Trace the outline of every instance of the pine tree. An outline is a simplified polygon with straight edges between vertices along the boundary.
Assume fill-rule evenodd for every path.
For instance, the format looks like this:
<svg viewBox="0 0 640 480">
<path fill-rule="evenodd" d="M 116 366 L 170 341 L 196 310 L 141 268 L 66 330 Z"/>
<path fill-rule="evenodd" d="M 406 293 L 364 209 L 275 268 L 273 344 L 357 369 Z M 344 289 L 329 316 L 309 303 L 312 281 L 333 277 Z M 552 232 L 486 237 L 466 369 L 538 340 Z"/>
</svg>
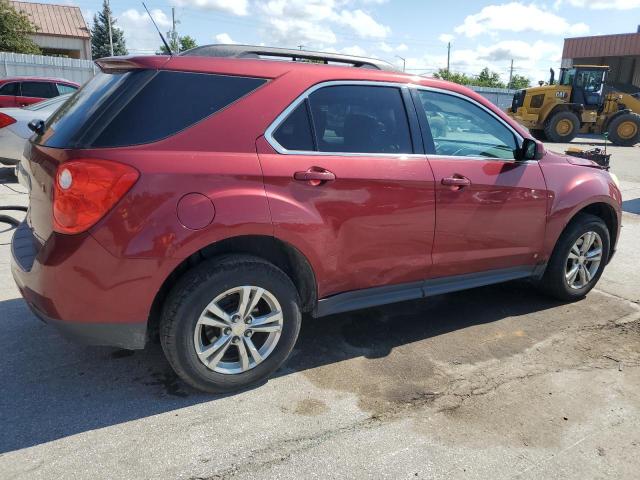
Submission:
<svg viewBox="0 0 640 480">
<path fill-rule="evenodd" d="M 104 0 L 102 10 L 94 15 L 93 24 L 91 31 L 92 35 L 92 57 L 95 59 L 111 56 L 109 37 L 109 29 L 108 20 L 111 16 L 111 23 L 113 47 L 113 55 L 115 56 L 128 54 L 125 42 L 123 30 L 115 26 L 116 21 L 106 0 Z"/>
<path fill-rule="evenodd" d="M 36 33 L 36 28 L 24 13 L 13 8 L 14 7 L 5 0 L 0 0 L 0 51 L 28 54 L 40 54 L 41 50 L 28 36 L 29 33 Z"/>
</svg>

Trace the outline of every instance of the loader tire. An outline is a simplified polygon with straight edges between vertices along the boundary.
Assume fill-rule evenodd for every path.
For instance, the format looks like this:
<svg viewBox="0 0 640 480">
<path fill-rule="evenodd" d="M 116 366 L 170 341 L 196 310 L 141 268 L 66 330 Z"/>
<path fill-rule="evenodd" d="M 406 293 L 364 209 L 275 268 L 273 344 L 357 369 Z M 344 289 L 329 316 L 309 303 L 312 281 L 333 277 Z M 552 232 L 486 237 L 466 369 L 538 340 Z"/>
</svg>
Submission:
<svg viewBox="0 0 640 480">
<path fill-rule="evenodd" d="M 615 145 L 624 146 L 632 146 L 640 141 L 640 115 L 633 113 L 624 113 L 613 118 L 607 127 L 608 133 L 608 137 Z"/>
<path fill-rule="evenodd" d="M 544 132 L 548 140 L 548 141 L 558 143 L 570 143 L 576 136 L 580 127 L 580 122 L 578 116 L 574 113 L 567 110 L 555 112 L 545 123 Z"/>
</svg>

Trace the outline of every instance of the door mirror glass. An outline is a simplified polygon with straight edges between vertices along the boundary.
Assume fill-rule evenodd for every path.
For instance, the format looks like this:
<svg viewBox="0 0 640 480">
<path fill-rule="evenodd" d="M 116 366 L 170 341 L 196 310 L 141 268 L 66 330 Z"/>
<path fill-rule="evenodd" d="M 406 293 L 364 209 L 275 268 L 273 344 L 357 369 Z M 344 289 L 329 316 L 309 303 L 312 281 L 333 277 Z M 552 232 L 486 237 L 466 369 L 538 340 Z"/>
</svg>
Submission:
<svg viewBox="0 0 640 480">
<path fill-rule="evenodd" d="M 516 151 L 516 160 L 521 161 L 536 160 L 538 155 L 538 146 L 536 142 L 531 139 L 525 138 L 523 141 L 522 147 Z"/>
</svg>

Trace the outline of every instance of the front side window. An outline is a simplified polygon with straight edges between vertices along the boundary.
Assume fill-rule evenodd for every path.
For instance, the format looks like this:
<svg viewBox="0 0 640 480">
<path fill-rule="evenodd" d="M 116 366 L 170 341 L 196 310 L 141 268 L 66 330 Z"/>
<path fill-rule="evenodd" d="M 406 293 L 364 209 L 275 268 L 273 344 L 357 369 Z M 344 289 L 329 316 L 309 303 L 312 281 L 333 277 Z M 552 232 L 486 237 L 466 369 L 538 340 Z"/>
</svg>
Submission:
<svg viewBox="0 0 640 480">
<path fill-rule="evenodd" d="M 401 93 L 399 88 L 356 85 L 324 87 L 310 94 L 309 99 L 317 149 L 323 152 L 368 153 L 403 154 L 413 153 L 413 149 L 407 117 Z"/>
<path fill-rule="evenodd" d="M 574 76 L 575 78 L 576 70 L 574 69 L 568 69 L 563 71 L 560 82 L 561 85 L 569 86 L 573 84 Z"/>
<path fill-rule="evenodd" d="M 457 96 L 436 92 L 420 90 L 418 94 L 434 141 L 434 153 L 438 155 L 465 157 L 481 157 L 501 159 L 514 159 L 517 142 L 513 132 L 491 114 L 473 103 Z"/>
<path fill-rule="evenodd" d="M 14 96 L 19 95 L 18 83 L 14 82 L 10 82 L 12 83 L 7 83 L 1 86 L 0 89 L 0 95 Z"/>
<path fill-rule="evenodd" d="M 583 88 L 587 92 L 592 93 L 600 91 L 602 86 L 603 80 L 604 70 L 579 70 L 575 78 L 575 86 Z"/>
<path fill-rule="evenodd" d="M 58 95 L 57 91 L 51 83 L 45 82 L 27 82 L 21 82 L 21 95 L 25 97 L 47 98 L 51 98 Z"/>
</svg>

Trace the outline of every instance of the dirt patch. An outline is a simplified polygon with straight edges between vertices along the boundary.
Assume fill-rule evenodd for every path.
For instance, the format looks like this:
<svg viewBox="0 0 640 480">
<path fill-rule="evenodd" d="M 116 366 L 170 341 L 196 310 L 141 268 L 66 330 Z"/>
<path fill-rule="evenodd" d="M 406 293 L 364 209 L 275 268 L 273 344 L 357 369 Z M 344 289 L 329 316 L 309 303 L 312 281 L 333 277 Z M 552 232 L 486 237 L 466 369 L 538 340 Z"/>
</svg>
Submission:
<svg viewBox="0 0 640 480">
<path fill-rule="evenodd" d="M 313 383 L 322 388 L 357 394 L 360 408 L 378 417 L 425 405 L 454 414 L 465 402 L 490 393 L 510 382 L 520 382 L 558 370 L 605 368 L 616 369 L 616 364 L 603 356 L 608 354 L 630 367 L 640 364 L 638 341 L 638 321 L 617 326 L 614 321 L 633 312 L 635 307 L 617 299 L 594 292 L 585 300 L 571 304 L 559 304 L 533 293 L 528 284 L 507 284 L 422 301 L 400 304 L 317 321 L 304 333 L 300 348 L 305 355 L 298 366 Z M 327 327 L 322 335 L 314 331 L 321 326 Z M 332 348 L 333 358 L 325 356 Z"/>
<path fill-rule="evenodd" d="M 298 402 L 294 411 L 295 414 L 307 416 L 317 416 L 322 414 L 328 411 L 329 409 L 325 402 L 315 399 L 309 398 L 311 399 L 305 399 Z"/>
</svg>

